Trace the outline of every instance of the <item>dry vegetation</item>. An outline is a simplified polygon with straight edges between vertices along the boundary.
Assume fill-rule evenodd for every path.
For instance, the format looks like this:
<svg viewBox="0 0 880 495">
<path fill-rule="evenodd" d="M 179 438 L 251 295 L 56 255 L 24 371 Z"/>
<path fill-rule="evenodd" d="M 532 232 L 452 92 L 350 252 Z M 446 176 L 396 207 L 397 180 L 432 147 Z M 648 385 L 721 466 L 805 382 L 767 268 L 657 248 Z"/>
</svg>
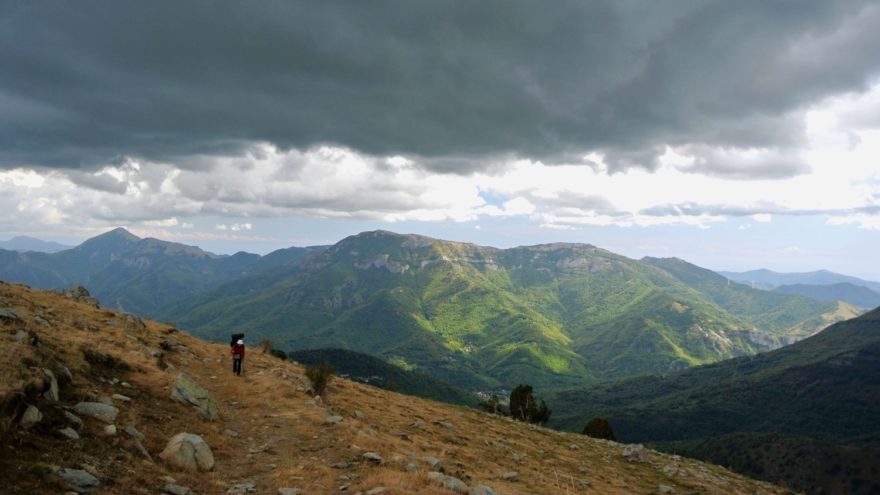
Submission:
<svg viewBox="0 0 880 495">
<path fill-rule="evenodd" d="M 49 466 L 84 468 L 94 472 L 103 484 L 99 493 L 161 493 L 166 474 L 199 494 L 223 494 L 234 484 L 252 480 L 261 494 L 276 494 L 279 487 L 296 487 L 307 493 L 349 493 L 386 486 L 386 493 L 451 494 L 427 476 L 430 466 L 422 457 L 439 458 L 446 474 L 457 477 L 469 485 L 486 484 L 499 494 L 654 494 L 662 484 L 674 488 L 676 494 L 713 493 L 786 493 L 779 488 L 739 476 L 722 468 L 649 451 L 649 463 L 629 463 L 621 455 L 622 445 L 518 423 L 469 409 L 437 403 L 339 379 L 332 380 L 323 398 L 314 399 L 306 393 L 309 385 L 301 367 L 264 353 L 249 352 L 242 377 L 233 377 L 227 345 L 206 343 L 174 329 L 172 325 L 146 321 L 145 329 L 119 312 L 93 308 L 55 294 L 0 282 L 0 308 L 11 308 L 22 315 L 22 321 L 2 321 L 0 353 L 0 412 L 6 422 L 0 440 L 0 469 L 5 475 L 4 493 L 63 493 Z M 72 371 L 73 383 L 61 383 L 61 405 L 70 406 L 81 400 L 121 393 L 134 400 L 119 403 L 118 425 L 134 424 L 145 436 L 144 445 L 155 461 L 149 461 L 125 447 L 125 436 L 100 436 L 100 425 L 86 418 L 81 440 L 66 440 L 54 432 L 65 425 L 62 410 L 38 396 L 45 384 L 40 369 L 63 365 Z M 165 465 L 156 457 L 171 436 L 184 431 L 201 435 L 213 449 L 217 465 L 208 473 L 180 472 Z M 218 422 L 202 421 L 194 409 L 169 400 L 171 387 L 182 370 L 213 393 L 221 408 Z M 46 417 L 34 428 L 24 431 L 13 421 L 26 404 L 37 405 Z M 36 335 L 39 345 L 13 340 L 19 329 Z M 384 460 L 382 466 L 361 460 L 363 452 L 377 452 Z M 502 472 L 517 471 L 515 480 L 501 479 Z M 326 421 L 331 414 L 344 417 L 338 424 Z M 416 465 L 417 471 L 407 472 L 408 464 Z"/>
</svg>

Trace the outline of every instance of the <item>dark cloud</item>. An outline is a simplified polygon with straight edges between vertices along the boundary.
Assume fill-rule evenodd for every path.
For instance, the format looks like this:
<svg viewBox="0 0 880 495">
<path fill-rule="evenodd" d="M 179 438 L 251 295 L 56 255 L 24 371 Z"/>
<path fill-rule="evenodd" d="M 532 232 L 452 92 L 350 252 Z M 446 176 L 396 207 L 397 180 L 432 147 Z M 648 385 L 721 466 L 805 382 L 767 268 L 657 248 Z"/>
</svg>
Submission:
<svg viewBox="0 0 880 495">
<path fill-rule="evenodd" d="M 480 2 L 421 1 L 403 2 L 194 2 L 5 2 L 0 7 L 0 166 L 43 165 L 84 169 L 130 156 L 197 167 L 206 156 L 247 154 L 255 141 L 298 150 L 325 143 L 342 145 L 372 155 L 408 154 L 431 170 L 471 173 L 476 163 L 493 164 L 493 157 L 519 156 L 551 161 L 592 151 L 604 152 L 613 171 L 635 166 L 652 168 L 663 145 L 784 148 L 796 146 L 804 136 L 797 112 L 807 104 L 828 95 L 861 89 L 880 66 L 880 10 L 870 0 L 736 1 L 571 0 L 546 3 L 496 0 Z M 787 167 L 782 174 L 798 173 L 799 169 Z"/>
</svg>

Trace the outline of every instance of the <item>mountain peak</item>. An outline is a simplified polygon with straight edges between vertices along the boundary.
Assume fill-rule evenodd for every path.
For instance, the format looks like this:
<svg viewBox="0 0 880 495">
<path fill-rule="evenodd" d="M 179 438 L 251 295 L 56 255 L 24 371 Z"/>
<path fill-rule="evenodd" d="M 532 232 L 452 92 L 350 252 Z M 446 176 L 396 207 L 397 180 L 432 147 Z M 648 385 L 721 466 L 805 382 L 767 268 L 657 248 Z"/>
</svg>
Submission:
<svg viewBox="0 0 880 495">
<path fill-rule="evenodd" d="M 137 241 L 141 239 L 136 236 L 123 227 L 118 227 L 114 229 L 96 237 L 110 237 L 124 239 L 132 241 Z"/>
</svg>

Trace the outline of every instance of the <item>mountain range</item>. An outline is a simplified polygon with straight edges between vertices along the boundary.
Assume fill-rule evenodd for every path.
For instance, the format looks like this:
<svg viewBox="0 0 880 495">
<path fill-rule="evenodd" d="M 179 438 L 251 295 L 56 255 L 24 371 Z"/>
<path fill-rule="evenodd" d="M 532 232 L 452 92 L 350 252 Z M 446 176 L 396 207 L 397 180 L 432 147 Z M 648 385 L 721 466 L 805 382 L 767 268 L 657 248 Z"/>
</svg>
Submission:
<svg viewBox="0 0 880 495">
<path fill-rule="evenodd" d="M 51 241 L 47 241 L 27 236 L 16 236 L 7 241 L 0 241 L 0 249 L 14 251 L 27 252 L 29 251 L 38 252 L 53 253 L 74 247 Z"/>
<path fill-rule="evenodd" d="M 585 389 L 557 392 L 547 400 L 562 412 L 551 419 L 557 427 L 579 431 L 588 419 L 599 416 L 610 421 L 618 439 L 625 442 L 649 442 L 661 448 L 721 463 L 756 477 L 773 480 L 810 493 L 876 493 L 880 488 L 880 405 L 880 308 L 859 317 L 835 324 L 816 335 L 786 347 L 774 351 L 689 369 L 674 374 L 634 378 Z"/>
<path fill-rule="evenodd" d="M 743 272 L 737 272 L 719 271 L 718 273 L 734 281 L 764 289 L 771 290 L 784 285 L 804 284 L 809 285 L 829 285 L 841 283 L 845 283 L 868 288 L 875 292 L 880 293 L 880 282 L 866 280 L 825 270 L 795 273 L 782 273 L 764 269 L 760 269 Z"/>
<path fill-rule="evenodd" d="M 872 309 L 880 306 L 880 293 L 874 291 L 864 286 L 855 285 L 847 282 L 842 282 L 828 285 L 818 285 L 802 284 L 782 285 L 774 288 L 773 291 L 789 294 L 799 294 L 816 300 L 825 301 L 843 301 L 858 308 Z"/>
<path fill-rule="evenodd" d="M 176 322 L 200 336 L 223 341 L 233 332 L 243 331 L 254 341 L 268 337 L 285 351 L 335 347 L 366 353 L 473 390 L 504 390 L 526 382 L 538 387 L 567 387 L 649 373 L 663 373 L 774 348 L 812 334 L 831 323 L 858 314 L 856 309 L 838 302 L 819 302 L 805 297 L 751 289 L 677 258 L 633 260 L 587 244 L 554 244 L 502 249 L 382 231 L 355 234 L 330 247 L 289 248 L 261 256 L 243 253 L 223 257 L 183 244 L 136 237 L 123 229 L 117 229 L 55 254 L 0 251 L 0 278 L 44 288 L 83 284 L 106 306 Z"/>
</svg>

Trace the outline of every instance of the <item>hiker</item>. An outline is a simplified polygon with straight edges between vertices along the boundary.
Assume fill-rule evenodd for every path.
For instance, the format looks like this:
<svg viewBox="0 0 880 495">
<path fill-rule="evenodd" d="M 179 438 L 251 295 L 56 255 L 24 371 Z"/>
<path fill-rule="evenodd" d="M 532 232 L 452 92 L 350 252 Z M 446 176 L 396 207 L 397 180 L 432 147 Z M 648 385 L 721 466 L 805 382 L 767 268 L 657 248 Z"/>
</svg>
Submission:
<svg viewBox="0 0 880 495">
<path fill-rule="evenodd" d="M 231 345 L 231 351 L 233 362 L 233 373 L 239 376 L 241 375 L 242 362 L 244 358 L 245 352 L 245 348 L 243 339 L 239 339 Z"/>
</svg>

